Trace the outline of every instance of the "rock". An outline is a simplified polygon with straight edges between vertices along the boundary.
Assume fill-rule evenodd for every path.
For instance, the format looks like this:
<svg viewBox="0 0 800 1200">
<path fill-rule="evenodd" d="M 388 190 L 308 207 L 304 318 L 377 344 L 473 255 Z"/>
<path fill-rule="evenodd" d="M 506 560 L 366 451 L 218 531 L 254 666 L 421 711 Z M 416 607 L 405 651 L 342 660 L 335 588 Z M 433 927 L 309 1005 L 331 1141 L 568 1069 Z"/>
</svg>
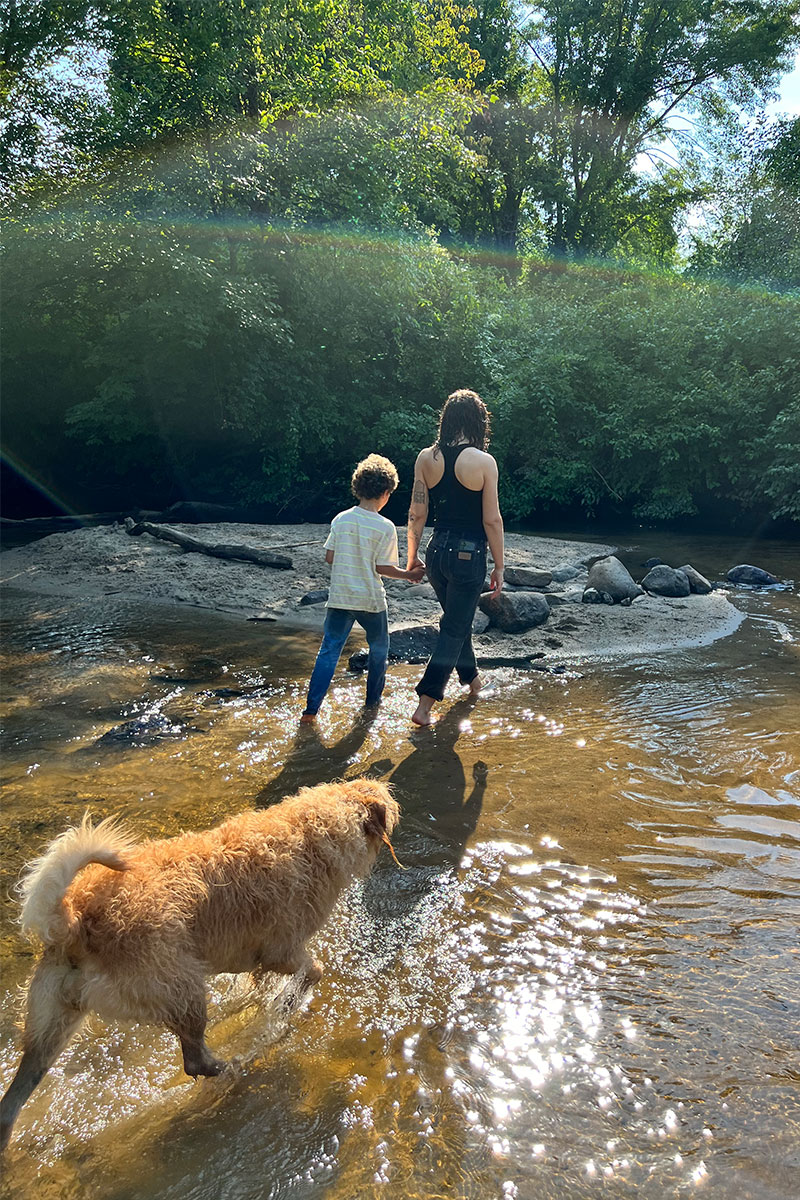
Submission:
<svg viewBox="0 0 800 1200">
<path fill-rule="evenodd" d="M 642 564 L 645 568 L 649 570 L 657 566 L 664 565 L 662 560 L 657 557 L 651 557 Z"/>
<path fill-rule="evenodd" d="M 583 599 L 583 588 L 572 587 L 566 590 L 565 591 L 562 596 L 562 602 L 568 604 L 581 603 Z M 546 597 L 550 595 L 550 593 L 545 593 Z"/>
<path fill-rule="evenodd" d="M 481 611 L 487 614 L 491 625 L 507 633 L 521 632 L 542 624 L 548 619 L 550 612 L 549 606 L 543 595 L 535 591 L 509 593 L 504 590 L 498 594 L 484 594 L 481 598 L 479 604 Z"/>
<path fill-rule="evenodd" d="M 300 600 L 298 605 L 302 606 L 315 605 L 327 601 L 329 593 L 329 589 L 318 589 L 307 592 Z"/>
<path fill-rule="evenodd" d="M 779 582 L 777 578 L 769 572 L 760 568 L 747 564 L 741 564 L 730 569 L 727 573 L 727 580 L 732 583 L 754 586 L 775 584 Z"/>
<path fill-rule="evenodd" d="M 389 659 L 412 663 L 426 662 L 434 649 L 438 636 L 438 627 L 427 624 L 391 631 L 390 636 Z"/>
<path fill-rule="evenodd" d="M 489 618 L 485 613 L 478 609 L 475 614 L 472 625 L 472 631 L 473 635 L 479 635 L 483 633 L 488 629 L 490 622 Z"/>
<path fill-rule="evenodd" d="M 438 635 L 438 629 L 432 625 L 420 625 L 397 630 L 390 632 L 389 660 L 411 663 L 427 662 L 434 648 Z M 348 662 L 348 669 L 355 672 L 367 670 L 368 660 L 368 648 L 362 648 L 350 655 Z"/>
<path fill-rule="evenodd" d="M 554 567 L 551 573 L 552 581 L 561 583 L 573 580 L 583 573 L 583 568 L 574 564 L 563 563 Z"/>
<path fill-rule="evenodd" d="M 691 593 L 699 594 L 709 594 L 713 589 L 711 583 L 694 568 L 687 564 L 677 569 L 685 574 L 689 581 Z"/>
<path fill-rule="evenodd" d="M 596 588 L 588 587 L 582 592 L 582 602 L 588 604 L 597 604 L 602 603 L 602 597 L 600 592 Z"/>
<path fill-rule="evenodd" d="M 170 684 L 190 685 L 211 683 L 215 681 L 222 675 L 226 673 L 226 668 L 223 663 L 213 657 L 201 656 L 191 660 L 184 666 L 166 670 L 156 673 L 151 673 L 151 679 L 156 682 L 162 682 Z"/>
<path fill-rule="evenodd" d="M 567 597 L 561 593 L 545 592 L 543 595 L 548 604 L 551 609 L 558 606 L 568 603 Z"/>
<path fill-rule="evenodd" d="M 609 556 L 594 563 L 588 572 L 587 589 L 596 589 L 599 593 L 611 596 L 611 603 L 619 602 L 624 599 L 640 594 L 641 590 L 623 564 L 615 556 Z"/>
<path fill-rule="evenodd" d="M 683 571 L 677 570 L 663 564 L 653 568 L 642 581 L 642 585 L 648 593 L 670 597 L 684 597 L 690 595 L 690 587 L 689 580 Z"/>
<path fill-rule="evenodd" d="M 173 721 L 161 713 L 152 713 L 123 723 L 109 730 L 94 742 L 94 748 L 124 748 L 130 746 L 147 746 L 167 739 L 184 738 L 188 728 L 185 723 Z"/>
<path fill-rule="evenodd" d="M 504 574 L 504 581 L 512 586 L 531 589 L 548 587 L 552 579 L 551 571 L 525 567 L 510 567 L 506 566 Z"/>
<path fill-rule="evenodd" d="M 610 556 L 607 551 L 605 553 L 597 554 L 588 554 L 576 561 L 584 567 L 584 568 L 589 569 L 597 562 L 601 561 Z"/>
<path fill-rule="evenodd" d="M 434 588 L 429 582 L 421 582 L 407 587 L 403 593 L 408 597 L 436 599 L 436 594 Z"/>
<path fill-rule="evenodd" d="M 348 669 L 353 672 L 359 673 L 367 669 L 368 663 L 368 649 L 362 648 L 350 655 L 348 662 Z"/>
</svg>

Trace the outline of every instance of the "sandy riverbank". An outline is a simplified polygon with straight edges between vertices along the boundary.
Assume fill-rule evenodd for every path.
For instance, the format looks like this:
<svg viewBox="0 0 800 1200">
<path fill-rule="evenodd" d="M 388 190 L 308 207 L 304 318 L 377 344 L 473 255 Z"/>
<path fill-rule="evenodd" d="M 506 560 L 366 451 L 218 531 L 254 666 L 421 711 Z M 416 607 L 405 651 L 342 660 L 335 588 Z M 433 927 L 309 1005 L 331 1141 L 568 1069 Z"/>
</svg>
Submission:
<svg viewBox="0 0 800 1200">
<path fill-rule="evenodd" d="M 102 526 L 55 534 L 0 555 L 0 582 L 23 590 L 80 599 L 118 595 L 143 601 L 206 608 L 250 619 L 269 619 L 317 634 L 324 619 L 324 605 L 302 606 L 298 602 L 307 592 L 327 586 L 328 572 L 322 547 L 327 525 L 266 525 L 175 525 L 174 529 L 210 543 L 236 543 L 264 549 L 284 550 L 294 561 L 292 570 L 278 570 L 191 553 L 148 536 L 130 537 L 120 526 Z M 677 599 L 645 596 L 629 607 L 566 603 L 554 608 L 547 623 L 522 634 L 507 635 L 490 629 L 475 639 L 477 654 L 484 659 L 544 654 L 544 662 L 578 662 L 589 658 L 628 657 L 647 652 L 707 644 L 734 631 L 744 618 L 722 592 Z M 614 552 L 614 546 L 508 533 L 506 563 L 517 567 L 534 566 L 547 569 Z M 387 581 L 391 629 L 436 623 L 441 612 L 430 587 Z M 567 592 L 585 582 L 585 577 L 552 588 Z M 402 559 L 406 531 L 398 529 Z"/>
</svg>

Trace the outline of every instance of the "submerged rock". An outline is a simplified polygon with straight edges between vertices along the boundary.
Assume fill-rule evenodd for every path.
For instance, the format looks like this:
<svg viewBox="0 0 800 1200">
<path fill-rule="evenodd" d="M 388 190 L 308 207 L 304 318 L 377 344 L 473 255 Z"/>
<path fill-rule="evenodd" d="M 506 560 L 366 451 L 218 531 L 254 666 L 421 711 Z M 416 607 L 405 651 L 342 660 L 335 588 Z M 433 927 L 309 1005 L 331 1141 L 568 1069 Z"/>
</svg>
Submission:
<svg viewBox="0 0 800 1200">
<path fill-rule="evenodd" d="M 225 664 L 214 658 L 207 656 L 200 656 L 179 667 L 169 667 L 157 673 L 151 673 L 151 679 L 158 682 L 183 685 L 207 684 L 215 681 L 227 672 L 227 668 Z"/>
<path fill-rule="evenodd" d="M 677 570 L 665 565 L 659 565 L 651 570 L 645 577 L 642 582 L 644 589 L 652 594 L 670 597 L 687 597 L 690 593 L 690 585 L 688 577 L 682 570 Z"/>
<path fill-rule="evenodd" d="M 151 745 L 163 740 L 183 738 L 191 729 L 186 723 L 173 720 L 158 712 L 148 714 L 125 722 L 109 730 L 93 743 L 93 748 L 123 748 L 129 746 L 140 746 Z"/>
<path fill-rule="evenodd" d="M 749 564 L 740 564 L 730 569 L 727 574 L 728 581 L 735 584 L 743 584 L 753 586 L 777 584 L 779 581 L 776 576 L 765 570 Z"/>
</svg>

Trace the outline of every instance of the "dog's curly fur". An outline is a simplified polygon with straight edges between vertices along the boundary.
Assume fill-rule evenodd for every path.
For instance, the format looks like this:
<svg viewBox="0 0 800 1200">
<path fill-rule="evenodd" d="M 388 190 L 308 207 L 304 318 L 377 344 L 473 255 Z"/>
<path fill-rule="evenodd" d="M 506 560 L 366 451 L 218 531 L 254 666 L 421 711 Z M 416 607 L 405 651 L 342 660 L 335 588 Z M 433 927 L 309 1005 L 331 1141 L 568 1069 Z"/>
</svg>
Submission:
<svg viewBox="0 0 800 1200">
<path fill-rule="evenodd" d="M 31 864 L 22 885 L 22 928 L 40 939 L 45 949 L 29 985 L 21 1064 L 0 1105 L 0 1145 L 5 1145 L 20 1109 L 88 1013 L 167 1026 L 179 1038 L 188 1075 L 215 1075 L 224 1067 L 205 1046 L 206 1006 L 205 975 L 226 972 L 273 972 L 299 976 L 302 988 L 317 982 L 323 970 L 306 951 L 305 942 L 328 918 L 340 893 L 352 879 L 366 875 L 399 818 L 398 807 L 385 783 L 362 779 L 307 788 L 267 810 L 245 812 L 212 829 L 142 844 L 108 820 L 94 827 L 87 821 L 57 838 L 42 857 Z"/>
</svg>

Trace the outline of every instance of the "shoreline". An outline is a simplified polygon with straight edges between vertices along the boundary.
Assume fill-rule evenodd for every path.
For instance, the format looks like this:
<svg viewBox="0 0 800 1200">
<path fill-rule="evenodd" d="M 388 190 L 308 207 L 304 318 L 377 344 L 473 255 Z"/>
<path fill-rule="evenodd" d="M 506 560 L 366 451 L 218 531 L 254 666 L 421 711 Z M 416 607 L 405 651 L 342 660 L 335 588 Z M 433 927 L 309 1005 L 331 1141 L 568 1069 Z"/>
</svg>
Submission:
<svg viewBox="0 0 800 1200">
<path fill-rule="evenodd" d="M 327 587 L 328 575 L 322 548 L 328 525 L 256 526 L 223 524 L 175 525 L 169 527 L 209 543 L 234 543 L 289 553 L 294 567 L 282 570 L 191 553 L 146 535 L 131 538 L 120 525 L 97 526 L 53 534 L 0 554 L 0 583 L 14 590 L 77 600 L 118 598 L 162 607 L 202 609 L 248 621 L 267 621 L 273 628 L 309 632 L 313 641 L 321 635 L 325 604 L 300 605 L 305 594 Z M 586 576 L 550 587 L 560 601 L 543 625 L 512 635 L 491 628 L 473 637 L 479 662 L 499 658 L 517 660 L 522 668 L 534 661 L 543 667 L 609 659 L 624 659 L 652 653 L 706 646 L 735 632 L 746 618 L 723 591 L 677 599 L 643 596 L 630 607 L 582 604 L 574 599 Z M 510 532 L 506 538 L 507 566 L 546 569 L 614 553 L 614 545 Z M 421 627 L 436 628 L 441 611 L 430 586 L 386 579 L 390 629 L 394 632 Z M 401 562 L 405 551 L 405 529 L 397 528 Z"/>
</svg>

